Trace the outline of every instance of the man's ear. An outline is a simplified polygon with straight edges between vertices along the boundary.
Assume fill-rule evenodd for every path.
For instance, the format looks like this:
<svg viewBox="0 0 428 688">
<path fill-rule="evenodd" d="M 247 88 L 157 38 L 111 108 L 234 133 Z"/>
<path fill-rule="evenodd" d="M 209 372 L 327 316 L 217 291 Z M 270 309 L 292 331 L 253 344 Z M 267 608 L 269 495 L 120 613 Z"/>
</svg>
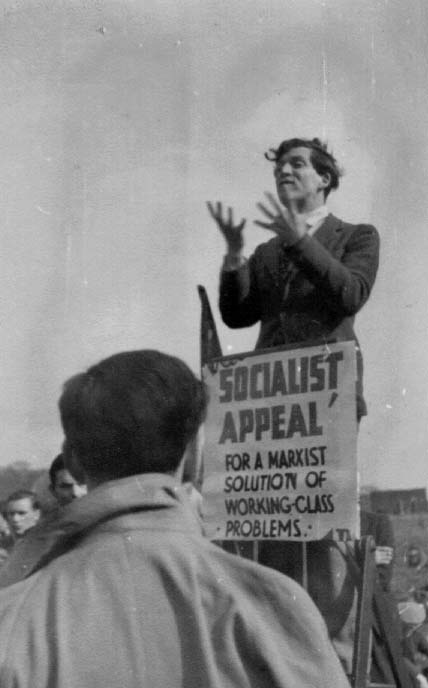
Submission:
<svg viewBox="0 0 428 688">
<path fill-rule="evenodd" d="M 203 459 L 202 452 L 204 441 L 204 432 L 203 425 L 201 425 L 196 434 L 189 442 L 186 448 L 181 462 L 176 474 L 177 478 L 181 479 L 182 482 L 190 482 L 199 490 L 201 489 L 203 478 Z"/>
<path fill-rule="evenodd" d="M 331 175 L 329 172 L 325 172 L 319 176 L 321 177 L 320 189 L 328 189 L 331 183 Z"/>
</svg>

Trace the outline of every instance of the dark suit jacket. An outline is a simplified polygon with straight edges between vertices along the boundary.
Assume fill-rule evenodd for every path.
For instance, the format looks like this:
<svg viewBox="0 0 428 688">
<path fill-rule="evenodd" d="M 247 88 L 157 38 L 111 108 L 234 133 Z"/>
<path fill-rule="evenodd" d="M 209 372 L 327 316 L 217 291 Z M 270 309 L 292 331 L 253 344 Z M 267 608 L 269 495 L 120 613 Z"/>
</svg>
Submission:
<svg viewBox="0 0 428 688">
<path fill-rule="evenodd" d="M 246 264 L 234 271 L 222 271 L 220 285 L 220 310 L 224 322 L 231 328 L 248 327 L 260 321 L 260 331 L 256 346 L 257 349 L 316 340 L 355 340 L 357 347 L 357 408 L 358 418 L 366 414 L 362 385 L 362 359 L 354 329 L 354 317 L 368 299 L 377 273 L 379 257 L 379 237 L 375 227 L 368 225 L 354 225 L 346 223 L 330 214 L 312 237 L 307 235 L 291 247 L 284 247 L 278 236 L 259 246 Z"/>
</svg>

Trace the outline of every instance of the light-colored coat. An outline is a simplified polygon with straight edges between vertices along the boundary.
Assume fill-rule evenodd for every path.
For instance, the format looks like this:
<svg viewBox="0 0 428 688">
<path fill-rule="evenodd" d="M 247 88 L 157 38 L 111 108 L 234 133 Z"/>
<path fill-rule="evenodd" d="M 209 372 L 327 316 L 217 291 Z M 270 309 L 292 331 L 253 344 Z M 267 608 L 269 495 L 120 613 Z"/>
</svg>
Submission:
<svg viewBox="0 0 428 688">
<path fill-rule="evenodd" d="M 329 641 L 323 621 L 311 600 L 297 584 L 280 574 L 222 551 L 203 537 L 197 519 L 173 479 L 162 475 L 136 476 L 104 484 L 81 499 L 63 527 L 63 534 L 46 554 L 46 564 L 27 579 L 0 591 L 0 684 L 2 688 L 184 688 L 275 688 L 350 688 Z"/>
</svg>

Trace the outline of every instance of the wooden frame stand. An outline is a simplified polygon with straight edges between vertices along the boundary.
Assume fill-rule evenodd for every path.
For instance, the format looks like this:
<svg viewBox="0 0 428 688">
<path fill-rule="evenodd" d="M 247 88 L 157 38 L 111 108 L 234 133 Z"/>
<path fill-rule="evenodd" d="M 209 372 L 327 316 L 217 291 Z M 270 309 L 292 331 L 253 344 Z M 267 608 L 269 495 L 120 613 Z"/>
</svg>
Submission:
<svg viewBox="0 0 428 688">
<path fill-rule="evenodd" d="M 375 544 L 372 536 L 367 536 L 355 542 L 355 553 L 356 565 L 359 571 L 358 582 L 358 597 L 352 675 L 350 679 L 352 688 L 412 688 L 413 684 L 403 660 L 400 636 L 400 623 L 394 602 L 377 586 L 375 558 Z M 383 669 L 383 673 L 387 675 L 386 682 L 372 682 L 370 676 L 373 659 Z M 380 638 L 381 644 L 375 639 Z"/>
</svg>

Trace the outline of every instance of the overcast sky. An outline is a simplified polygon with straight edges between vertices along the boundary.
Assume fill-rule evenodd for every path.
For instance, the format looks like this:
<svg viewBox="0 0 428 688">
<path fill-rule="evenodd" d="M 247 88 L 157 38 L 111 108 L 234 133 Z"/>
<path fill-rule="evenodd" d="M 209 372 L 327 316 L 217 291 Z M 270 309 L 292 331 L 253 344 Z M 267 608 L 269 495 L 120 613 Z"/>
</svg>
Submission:
<svg viewBox="0 0 428 688">
<path fill-rule="evenodd" d="M 0 406 L 2 425 L 0 464 L 26 459 L 36 466 L 48 466 L 61 441 L 56 404 L 63 380 L 97 360 L 118 350 L 153 347 L 182 356 L 197 372 L 199 365 L 199 308 L 196 285 L 201 282 L 208 288 L 225 354 L 253 348 L 257 330 L 230 331 L 219 323 L 216 284 L 224 245 L 205 209 L 206 199 L 221 200 L 235 207 L 238 214 L 248 218 L 245 249 L 249 252 L 267 236 L 251 223 L 264 190 L 273 189 L 272 172 L 262 153 L 285 138 L 295 135 L 326 137 L 346 171 L 340 190 L 331 199 L 331 209 L 346 220 L 373 223 L 379 230 L 382 243 L 381 266 L 372 297 L 356 320 L 365 360 L 365 384 L 370 416 L 362 422 L 359 441 L 362 481 L 382 488 L 426 486 L 428 474 L 428 337 L 427 210 L 428 162 L 427 129 L 428 7 L 425 1 L 376 0 L 228 0 L 126 0 L 20 1 L 0 0 L 1 150 L 1 289 Z"/>
</svg>

